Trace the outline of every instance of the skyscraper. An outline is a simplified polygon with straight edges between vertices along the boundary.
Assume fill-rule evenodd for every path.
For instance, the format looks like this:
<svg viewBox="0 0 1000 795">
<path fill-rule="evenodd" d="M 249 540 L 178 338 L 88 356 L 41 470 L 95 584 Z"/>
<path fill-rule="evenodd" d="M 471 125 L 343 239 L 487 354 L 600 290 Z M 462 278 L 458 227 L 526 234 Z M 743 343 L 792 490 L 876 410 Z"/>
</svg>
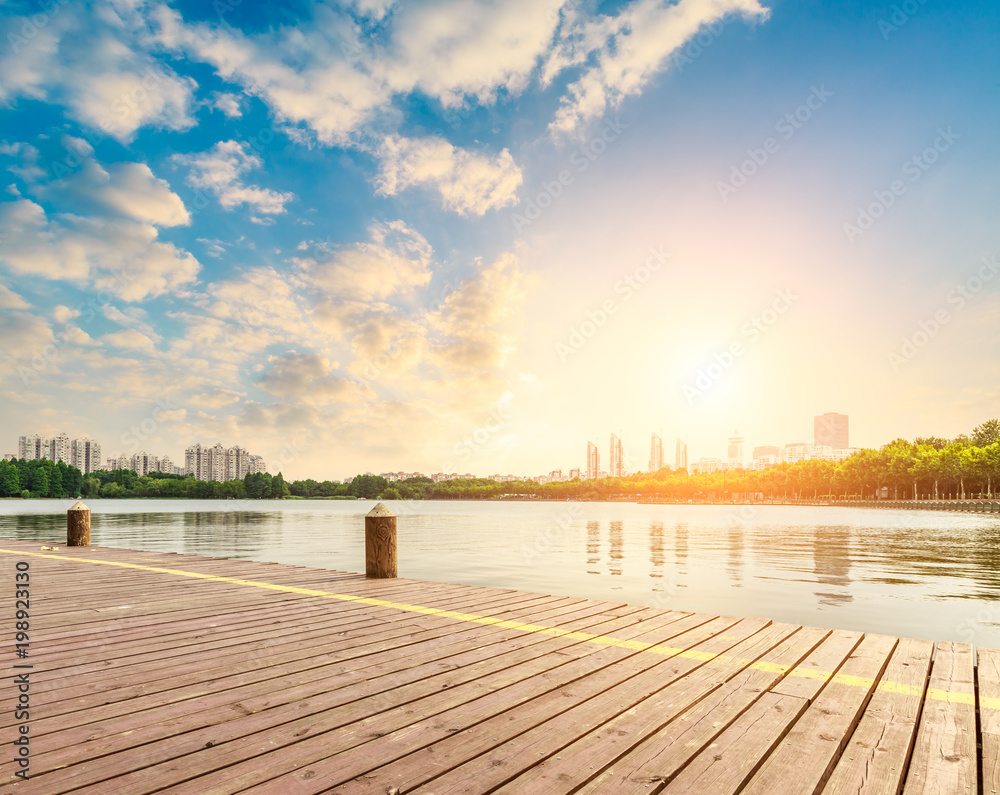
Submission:
<svg viewBox="0 0 1000 795">
<path fill-rule="evenodd" d="M 679 437 L 676 441 L 675 458 L 675 469 L 687 469 L 688 463 L 688 453 L 687 446 Z"/>
<path fill-rule="evenodd" d="M 616 434 L 611 434 L 610 449 L 609 472 L 609 477 L 623 477 L 623 453 L 621 440 Z"/>
<path fill-rule="evenodd" d="M 847 415 L 836 413 L 825 413 L 814 418 L 814 446 L 828 446 L 835 450 L 841 450 L 849 448 L 849 419 Z"/>
<path fill-rule="evenodd" d="M 69 462 L 85 475 L 90 474 L 101 467 L 101 444 L 85 436 L 81 437 L 69 443 Z"/>
<path fill-rule="evenodd" d="M 587 452 L 586 475 L 588 479 L 592 479 L 597 478 L 600 470 L 599 455 L 597 445 L 592 442 L 588 442 L 587 447 Z"/>
<path fill-rule="evenodd" d="M 741 464 L 743 460 L 743 450 L 744 438 L 739 435 L 738 429 L 734 429 L 734 434 L 728 440 L 728 448 L 727 457 L 731 463 Z"/>
<path fill-rule="evenodd" d="M 652 433 L 651 440 L 651 448 L 649 466 L 649 472 L 655 472 L 662 468 L 664 464 L 663 459 L 663 449 L 661 437 L 655 433 Z"/>
</svg>

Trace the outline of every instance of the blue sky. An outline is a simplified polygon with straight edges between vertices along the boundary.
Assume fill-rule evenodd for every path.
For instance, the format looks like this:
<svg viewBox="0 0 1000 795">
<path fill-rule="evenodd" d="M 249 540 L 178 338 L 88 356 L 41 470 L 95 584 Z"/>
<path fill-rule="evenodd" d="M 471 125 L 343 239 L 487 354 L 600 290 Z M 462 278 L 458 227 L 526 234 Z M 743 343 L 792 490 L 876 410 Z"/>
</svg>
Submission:
<svg viewBox="0 0 1000 795">
<path fill-rule="evenodd" d="M 688 439 L 693 457 L 724 454 L 725 437 L 738 425 L 749 446 L 812 440 L 812 415 L 834 410 L 851 415 L 853 445 L 879 445 L 897 436 L 956 435 L 997 414 L 998 157 L 997 8 L 991 3 L 695 0 L 604 3 L 362 0 L 338 4 L 0 3 L 0 168 L 5 169 L 0 202 L 0 429 L 11 452 L 22 433 L 63 431 L 98 438 L 106 455 L 144 451 L 175 458 L 193 441 L 245 445 L 291 477 L 343 477 L 364 470 L 533 474 L 582 465 L 586 440 L 621 433 L 631 469 L 645 468 L 650 432 Z"/>
</svg>

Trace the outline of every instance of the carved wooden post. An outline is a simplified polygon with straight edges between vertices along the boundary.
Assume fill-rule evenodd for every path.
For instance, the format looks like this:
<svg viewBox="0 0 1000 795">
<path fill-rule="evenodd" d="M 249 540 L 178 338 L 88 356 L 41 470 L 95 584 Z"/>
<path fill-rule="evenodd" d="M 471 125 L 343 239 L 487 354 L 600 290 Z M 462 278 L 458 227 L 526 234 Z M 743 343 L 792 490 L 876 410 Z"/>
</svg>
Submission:
<svg viewBox="0 0 1000 795">
<path fill-rule="evenodd" d="M 91 511 L 82 501 L 78 501 L 67 511 L 67 546 L 90 546 L 91 536 Z"/>
<path fill-rule="evenodd" d="M 397 576 L 397 548 L 396 515 L 380 501 L 366 516 L 365 521 L 366 578 L 393 578 Z"/>
</svg>

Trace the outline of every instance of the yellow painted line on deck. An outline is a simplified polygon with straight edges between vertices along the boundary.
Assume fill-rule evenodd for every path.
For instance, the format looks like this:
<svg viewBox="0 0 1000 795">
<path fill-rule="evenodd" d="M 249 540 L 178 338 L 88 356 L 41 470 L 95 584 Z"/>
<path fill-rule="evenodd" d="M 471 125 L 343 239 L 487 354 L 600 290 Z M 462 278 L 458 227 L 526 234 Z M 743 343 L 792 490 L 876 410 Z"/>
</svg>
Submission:
<svg viewBox="0 0 1000 795">
<path fill-rule="evenodd" d="M 0 553 L 109 566 L 238 585 L 367 605 L 479 624 L 556 637 L 672 657 L 679 657 L 707 662 L 714 660 L 743 662 L 747 668 L 769 673 L 775 673 L 870 689 L 876 681 L 869 678 L 798 668 L 762 661 L 741 660 L 714 653 L 668 646 L 546 626 L 366 597 L 182 570 L 139 565 L 132 563 L 0 549 Z M 929 688 L 925 698 L 932 700 L 975 705 L 975 695 Z M 920 697 L 924 689 L 900 683 L 886 681 L 878 683 L 877 690 Z M 980 697 L 980 708 L 1000 709 L 1000 698 Z"/>
</svg>

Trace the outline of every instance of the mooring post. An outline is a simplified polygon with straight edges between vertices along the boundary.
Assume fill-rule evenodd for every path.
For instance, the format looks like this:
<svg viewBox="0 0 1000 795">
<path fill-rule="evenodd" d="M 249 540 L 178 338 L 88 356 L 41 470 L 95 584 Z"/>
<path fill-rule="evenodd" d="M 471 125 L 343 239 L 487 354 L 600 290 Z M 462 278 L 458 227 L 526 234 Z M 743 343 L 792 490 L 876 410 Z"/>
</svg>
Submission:
<svg viewBox="0 0 1000 795">
<path fill-rule="evenodd" d="M 67 546 L 90 546 L 91 538 L 91 511 L 82 501 L 78 501 L 67 511 Z"/>
<path fill-rule="evenodd" d="M 397 574 L 397 539 L 395 514 L 380 501 L 365 517 L 366 578 L 395 578 Z"/>
</svg>

